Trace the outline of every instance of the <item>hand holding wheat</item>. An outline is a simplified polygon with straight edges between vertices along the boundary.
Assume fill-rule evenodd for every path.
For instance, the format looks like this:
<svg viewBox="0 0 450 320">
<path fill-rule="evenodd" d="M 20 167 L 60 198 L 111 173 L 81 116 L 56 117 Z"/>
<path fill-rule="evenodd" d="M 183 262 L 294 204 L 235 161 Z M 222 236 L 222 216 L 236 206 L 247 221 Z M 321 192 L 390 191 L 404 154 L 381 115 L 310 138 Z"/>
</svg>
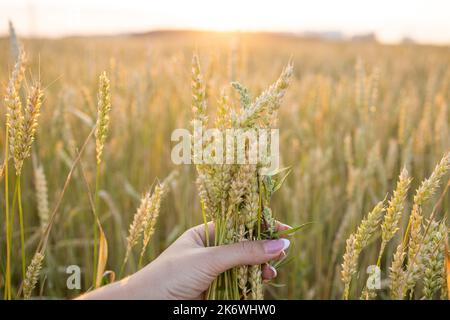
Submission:
<svg viewBox="0 0 450 320">
<path fill-rule="evenodd" d="M 205 247 L 205 225 L 199 225 L 188 230 L 156 259 L 138 272 L 120 281 L 98 289 L 81 297 L 83 299 L 202 299 L 209 286 L 218 275 L 234 267 L 244 265 L 262 265 L 262 277 L 267 280 L 275 278 L 277 274 L 273 267 L 267 264 L 268 261 L 282 258 L 290 243 L 287 239 L 283 238 L 275 240 L 245 241 L 221 246 Z M 289 230 L 290 227 L 277 222 L 276 227 L 277 231 Z M 214 224 L 208 223 L 209 237 L 214 238 Z"/>
</svg>

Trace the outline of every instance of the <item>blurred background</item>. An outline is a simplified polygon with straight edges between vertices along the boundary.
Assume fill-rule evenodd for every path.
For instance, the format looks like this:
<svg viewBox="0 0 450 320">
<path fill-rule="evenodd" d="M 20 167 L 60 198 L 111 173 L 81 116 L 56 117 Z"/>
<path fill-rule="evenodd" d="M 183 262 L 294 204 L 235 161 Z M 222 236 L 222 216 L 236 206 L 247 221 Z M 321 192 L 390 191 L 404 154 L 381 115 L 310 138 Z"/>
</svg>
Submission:
<svg viewBox="0 0 450 320">
<path fill-rule="evenodd" d="M 53 37 L 73 35 L 105 35 L 143 32 L 164 29 L 193 29 L 223 31 L 259 31 L 286 32 L 298 35 L 315 35 L 331 40 L 342 40 L 349 37 L 373 33 L 381 42 L 392 43 L 411 40 L 423 43 L 448 44 L 450 40 L 450 24 L 449 20 L 450 2 L 443 0 L 425 0 L 397 1 L 381 0 L 376 2 L 352 0 L 334 1 L 327 0 L 307 1 L 282 0 L 275 2 L 266 0 L 258 1 L 245 1 L 231 0 L 226 2 L 218 1 L 196 0 L 141 1 L 135 0 L 126 1 L 88 0 L 73 1 L 41 0 L 19 0 L 15 1 L 4 1 L 1 6 L 0 20 L 13 20 L 17 30 L 22 36 Z M 7 24 L 0 25 L 0 33 L 7 34 Z"/>
</svg>

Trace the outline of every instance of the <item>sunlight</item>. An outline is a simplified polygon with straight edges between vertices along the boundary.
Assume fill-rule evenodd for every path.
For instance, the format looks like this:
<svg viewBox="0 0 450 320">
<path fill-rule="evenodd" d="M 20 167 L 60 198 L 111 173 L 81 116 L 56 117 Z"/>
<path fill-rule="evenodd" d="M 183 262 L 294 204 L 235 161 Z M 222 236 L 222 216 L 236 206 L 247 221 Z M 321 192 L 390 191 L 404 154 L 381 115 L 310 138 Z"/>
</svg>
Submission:
<svg viewBox="0 0 450 320">
<path fill-rule="evenodd" d="M 160 29 L 196 29 L 220 31 L 277 31 L 298 33 L 307 32 L 338 32 L 348 35 L 375 32 L 381 41 L 388 42 L 400 41 L 405 37 L 410 37 L 420 42 L 433 43 L 450 43 L 450 20 L 447 15 L 450 10 L 450 2 L 442 0 L 417 0 L 392 2 L 388 0 L 370 1 L 344 0 L 338 2 L 328 0 L 304 1 L 282 0 L 275 2 L 267 0 L 253 1 L 240 1 L 236 0 L 220 1 L 192 0 L 188 1 L 176 0 L 167 0 L 163 2 L 131 0 L 125 2 L 101 0 L 91 1 L 84 0 L 62 3 L 56 0 L 18 0 L 0 4 L 0 35 L 7 32 L 7 20 L 13 20 L 19 33 L 23 35 L 52 37 L 67 35 L 111 34 L 133 32 L 143 32 Z"/>
</svg>

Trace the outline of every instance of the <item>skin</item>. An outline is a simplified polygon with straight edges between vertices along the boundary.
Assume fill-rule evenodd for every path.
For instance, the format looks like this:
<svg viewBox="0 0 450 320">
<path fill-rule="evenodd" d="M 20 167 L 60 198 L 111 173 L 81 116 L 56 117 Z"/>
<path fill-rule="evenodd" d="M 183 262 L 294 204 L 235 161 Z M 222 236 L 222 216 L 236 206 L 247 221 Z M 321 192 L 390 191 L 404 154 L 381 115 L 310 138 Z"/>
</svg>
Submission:
<svg viewBox="0 0 450 320">
<path fill-rule="evenodd" d="M 262 264 L 262 277 L 267 281 L 276 277 L 277 273 L 275 269 L 267 263 L 271 260 L 282 259 L 285 255 L 284 251 L 289 245 L 289 240 L 285 239 L 272 240 L 250 241 L 241 242 L 228 245 L 205 247 L 205 225 L 199 225 L 188 230 L 182 235 L 156 259 L 142 269 L 126 278 L 83 295 L 77 299 L 180 299 L 184 300 L 191 299 L 203 299 L 205 292 L 214 279 L 220 274 L 229 269 L 241 265 L 251 265 Z M 278 222 L 276 230 L 281 231 L 292 228 Z M 210 222 L 208 229 L 210 239 L 214 239 L 214 228 Z"/>
</svg>

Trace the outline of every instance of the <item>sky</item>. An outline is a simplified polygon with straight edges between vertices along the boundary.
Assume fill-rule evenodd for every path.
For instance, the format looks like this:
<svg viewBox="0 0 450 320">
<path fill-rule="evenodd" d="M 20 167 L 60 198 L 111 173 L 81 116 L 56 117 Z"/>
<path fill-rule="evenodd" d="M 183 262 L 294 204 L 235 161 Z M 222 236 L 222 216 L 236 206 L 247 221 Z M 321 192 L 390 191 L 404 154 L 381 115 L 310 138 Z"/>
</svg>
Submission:
<svg viewBox="0 0 450 320">
<path fill-rule="evenodd" d="M 213 0 L 123 0 L 0 0 L 0 34 L 6 34 L 8 26 L 8 20 L 12 20 L 19 36 L 35 36 L 56 37 L 70 35 L 109 34 L 146 31 L 160 29 L 203 29 L 221 31 L 285 31 L 289 32 L 322 31 L 339 31 L 347 35 L 374 32 L 382 42 L 396 42 L 407 36 L 424 43 L 450 44 L 450 0 L 296 0 L 229 0 L 225 1 Z"/>
</svg>

